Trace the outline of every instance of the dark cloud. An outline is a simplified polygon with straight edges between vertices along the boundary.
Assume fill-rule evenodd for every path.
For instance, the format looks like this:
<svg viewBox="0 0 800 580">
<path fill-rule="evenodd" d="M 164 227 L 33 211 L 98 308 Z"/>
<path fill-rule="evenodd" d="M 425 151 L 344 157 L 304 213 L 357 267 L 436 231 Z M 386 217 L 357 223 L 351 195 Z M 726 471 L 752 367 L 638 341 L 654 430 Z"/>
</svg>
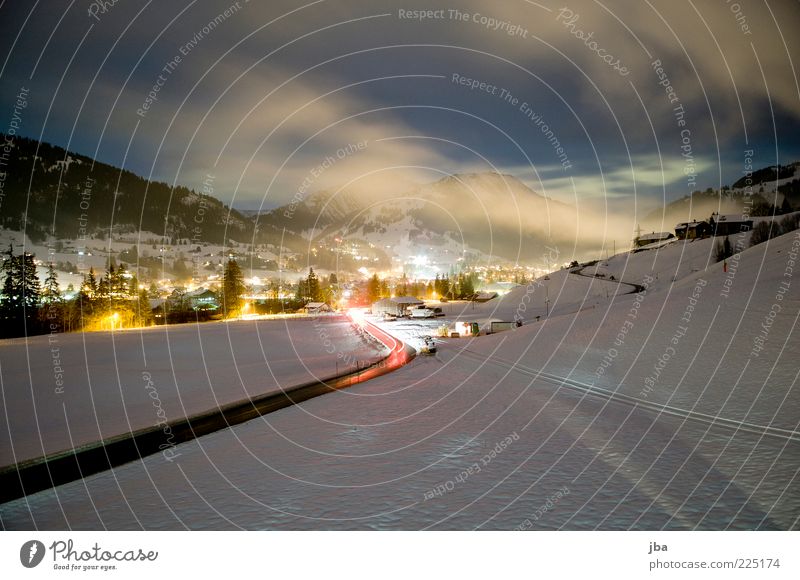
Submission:
<svg viewBox="0 0 800 580">
<path fill-rule="evenodd" d="M 23 86 L 31 90 L 22 132 L 164 180 L 197 187 L 206 173 L 217 175 L 218 195 L 243 207 L 274 206 L 289 199 L 315 167 L 344 147 L 366 141 L 369 146 L 327 167 L 313 182 L 321 188 L 352 181 L 370 189 L 401 179 L 435 179 L 440 171 L 476 171 L 496 167 L 520 177 L 537 190 L 566 201 L 642 196 L 642 204 L 737 179 L 746 149 L 753 149 L 758 164 L 793 161 L 800 156 L 800 89 L 791 57 L 799 53 L 796 34 L 800 13 L 792 2 L 534 2 L 515 0 L 495 5 L 469 0 L 444 4 L 360 1 L 147 3 L 119 0 L 102 14 L 91 1 L 72 2 L 5 3 L 0 10 L 2 54 L 8 55 L 2 74 L 1 112 L 9 119 L 16 92 Z M 681 156 L 688 132 L 692 159 Z M 423 21 L 412 17 L 414 11 L 431 11 Z"/>
</svg>

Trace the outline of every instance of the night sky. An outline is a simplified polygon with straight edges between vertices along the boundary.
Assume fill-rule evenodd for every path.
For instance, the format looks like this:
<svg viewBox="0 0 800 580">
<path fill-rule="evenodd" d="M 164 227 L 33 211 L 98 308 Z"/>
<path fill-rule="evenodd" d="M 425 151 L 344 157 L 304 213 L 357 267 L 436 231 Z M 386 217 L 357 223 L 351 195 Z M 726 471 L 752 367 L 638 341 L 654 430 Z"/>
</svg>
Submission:
<svg viewBox="0 0 800 580">
<path fill-rule="evenodd" d="M 466 0 L 443 3 L 367 1 L 173 2 L 7 1 L 0 4 L 1 84 L 0 131 L 7 132 L 20 91 L 28 90 L 17 133 L 52 143 L 159 180 L 201 189 L 205 176 L 214 175 L 214 195 L 239 208 L 273 207 L 289 201 L 305 180 L 314 190 L 359 180 L 374 186 L 433 181 L 446 173 L 492 171 L 514 174 L 539 192 L 564 201 L 595 198 L 624 206 L 635 198 L 652 202 L 678 198 L 694 190 L 734 183 L 742 174 L 749 149 L 756 167 L 800 160 L 800 90 L 796 67 L 800 65 L 800 5 L 793 1 L 536 2 L 515 0 L 492 3 Z"/>
</svg>

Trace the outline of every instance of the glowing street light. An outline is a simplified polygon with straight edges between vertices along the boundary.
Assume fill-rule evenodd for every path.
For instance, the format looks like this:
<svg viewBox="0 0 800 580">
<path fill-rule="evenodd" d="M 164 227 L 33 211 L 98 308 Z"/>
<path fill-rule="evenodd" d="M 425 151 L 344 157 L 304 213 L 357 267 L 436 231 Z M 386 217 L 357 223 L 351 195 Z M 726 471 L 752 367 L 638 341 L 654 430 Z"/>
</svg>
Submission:
<svg viewBox="0 0 800 580">
<path fill-rule="evenodd" d="M 116 330 L 119 323 L 119 319 L 120 319 L 119 313 L 115 312 L 114 312 L 106 318 L 111 330 Z"/>
</svg>

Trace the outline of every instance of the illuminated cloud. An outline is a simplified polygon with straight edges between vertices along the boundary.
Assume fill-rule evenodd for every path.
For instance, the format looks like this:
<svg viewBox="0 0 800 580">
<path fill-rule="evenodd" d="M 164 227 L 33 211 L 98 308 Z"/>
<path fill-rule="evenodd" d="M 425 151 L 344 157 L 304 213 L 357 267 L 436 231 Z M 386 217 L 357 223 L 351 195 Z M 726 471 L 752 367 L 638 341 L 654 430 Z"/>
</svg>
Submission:
<svg viewBox="0 0 800 580">
<path fill-rule="evenodd" d="M 475 0 L 463 0 L 449 7 L 430 6 L 440 16 L 423 20 L 400 16 L 398 3 L 328 0 L 305 5 L 295 2 L 241 3 L 237 8 L 203 0 L 188 6 L 140 6 L 121 2 L 94 18 L 75 5 L 65 14 L 18 4 L 0 9 L 6 29 L 23 33 L 3 35 L 2 110 L 10 111 L 19 86 L 32 90 L 22 132 L 164 180 L 198 188 L 207 174 L 215 174 L 216 195 L 240 207 L 273 207 L 289 201 L 317 167 L 327 166 L 313 181 L 314 189 L 334 188 L 347 183 L 368 193 L 436 179 L 443 173 L 496 170 L 517 175 L 537 191 L 580 207 L 582 199 L 638 197 L 643 206 L 733 181 L 740 174 L 745 150 L 753 149 L 757 165 L 791 161 L 800 155 L 800 87 L 790 55 L 797 53 L 799 14 L 791 3 L 737 2 L 738 13 L 727 3 L 628 2 L 623 9 L 591 1 L 533 3 L 520 0 L 491 5 Z M 697 183 L 685 180 L 687 132 Z M 365 142 L 369 145 L 330 164 L 325 161 L 338 151 Z M 144 114 L 138 114 L 161 77 L 161 87 Z M 453 81 L 455 77 L 471 79 L 475 86 Z"/>
</svg>

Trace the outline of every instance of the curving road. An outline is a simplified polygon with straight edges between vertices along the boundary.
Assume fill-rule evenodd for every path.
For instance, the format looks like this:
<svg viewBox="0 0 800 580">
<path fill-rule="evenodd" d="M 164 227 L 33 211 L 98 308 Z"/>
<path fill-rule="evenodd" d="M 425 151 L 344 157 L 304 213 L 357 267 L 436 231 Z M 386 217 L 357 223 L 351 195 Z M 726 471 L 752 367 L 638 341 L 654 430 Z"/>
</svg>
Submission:
<svg viewBox="0 0 800 580">
<path fill-rule="evenodd" d="M 584 266 L 574 270 L 570 270 L 570 273 L 576 275 L 589 278 L 595 280 L 617 283 L 619 285 L 624 285 L 631 286 L 633 289 L 625 294 L 633 294 L 645 291 L 645 287 L 639 284 L 621 281 L 621 280 L 607 278 L 602 276 L 591 275 L 583 273 L 583 270 L 590 266 Z"/>
<path fill-rule="evenodd" d="M 414 358 L 417 351 L 366 320 L 352 320 L 362 329 L 384 344 L 390 351 L 386 357 L 357 371 L 319 380 L 233 403 L 162 425 L 142 429 L 79 447 L 75 449 L 23 462 L 0 470 L 0 504 L 73 481 L 161 452 L 168 461 L 174 446 L 242 423 L 318 396 L 355 385 L 396 370 Z M 169 428 L 171 445 L 165 449 L 164 436 Z"/>
</svg>

